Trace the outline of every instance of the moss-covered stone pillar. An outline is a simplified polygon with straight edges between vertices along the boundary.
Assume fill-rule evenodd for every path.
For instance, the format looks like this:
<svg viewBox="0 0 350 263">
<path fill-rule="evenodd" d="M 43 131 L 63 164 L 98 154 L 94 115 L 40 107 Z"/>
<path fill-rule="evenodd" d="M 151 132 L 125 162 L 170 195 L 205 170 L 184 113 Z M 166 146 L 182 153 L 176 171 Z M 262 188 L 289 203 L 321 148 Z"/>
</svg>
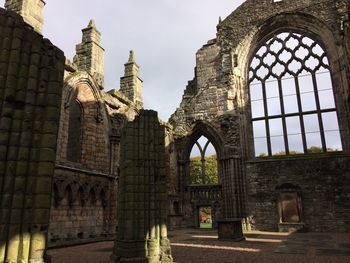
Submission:
<svg viewBox="0 0 350 263">
<path fill-rule="evenodd" d="M 165 136 L 165 127 L 161 126 L 155 111 L 142 110 L 140 114 L 133 122 L 129 122 L 124 129 L 121 139 L 120 158 L 120 174 L 118 194 L 118 227 L 113 256 L 114 262 L 145 262 L 149 263 L 168 262 L 172 262 L 170 250 L 170 243 L 167 237 L 166 215 L 167 197 L 165 166 L 165 148 L 164 144 Z"/>
<path fill-rule="evenodd" d="M 43 262 L 46 245 L 46 240 L 51 202 L 52 180 L 54 168 L 62 85 L 63 87 L 64 57 L 62 52 L 25 24 L 20 16 L 14 13 L 0 9 L 0 262 L 12 263 L 17 262 L 25 263 L 29 262 L 34 263 Z"/>
</svg>

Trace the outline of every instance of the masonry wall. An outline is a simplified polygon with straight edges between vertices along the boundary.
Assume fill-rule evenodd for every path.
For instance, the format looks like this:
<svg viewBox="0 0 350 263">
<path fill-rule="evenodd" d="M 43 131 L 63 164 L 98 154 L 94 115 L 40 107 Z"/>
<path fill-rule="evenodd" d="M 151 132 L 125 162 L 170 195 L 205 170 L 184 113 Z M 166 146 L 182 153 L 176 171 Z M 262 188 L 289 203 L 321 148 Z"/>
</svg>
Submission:
<svg viewBox="0 0 350 263">
<path fill-rule="evenodd" d="M 304 218 L 307 229 L 314 231 L 349 231 L 347 226 L 350 213 L 348 205 L 349 169 L 347 164 L 349 157 L 349 82 L 350 78 L 349 19 L 349 2 L 342 0 L 333 1 L 327 0 L 321 1 L 311 0 L 297 1 L 285 0 L 274 3 L 269 0 L 247 0 L 230 15 L 217 25 L 217 38 L 210 41 L 197 52 L 195 76 L 186 87 L 181 104 L 169 121 L 174 127 L 174 146 L 176 154 L 179 190 L 175 196 L 181 200 L 181 215 L 186 219 L 196 213 L 190 205 L 188 182 L 188 160 L 191 143 L 202 135 L 206 136 L 217 149 L 219 157 L 219 173 L 221 177 L 222 191 L 226 191 L 226 200 L 221 199 L 221 205 L 226 204 L 230 207 L 222 216 L 235 215 L 248 220 L 243 222 L 256 229 L 277 230 L 278 215 L 276 187 L 286 183 L 301 187 Z M 298 30 L 308 33 L 323 44 L 329 58 L 341 132 L 343 149 L 342 154 L 301 155 L 293 158 L 287 157 L 255 158 L 248 84 L 248 68 L 251 56 L 259 46 L 261 40 L 281 30 Z"/>
<path fill-rule="evenodd" d="M 116 203 L 116 178 L 106 174 L 100 174 L 95 172 L 76 170 L 66 167 L 56 167 L 54 185 L 53 196 L 51 204 L 49 239 L 50 246 L 67 245 L 76 244 L 88 241 L 95 241 L 113 239 L 116 226 L 115 201 Z"/>
<path fill-rule="evenodd" d="M 0 245 L 0 262 L 44 262 L 46 247 L 46 239 L 49 221 L 50 205 L 57 141 L 60 101 L 61 101 L 65 58 L 63 52 L 57 48 L 27 25 L 19 15 L 0 9 L 0 45 L 1 49 L 0 70 Z"/>
<path fill-rule="evenodd" d="M 128 119 L 132 120 L 136 114 L 133 104 L 121 94 L 115 91 L 107 93 L 100 89 L 100 83 L 87 72 L 77 70 L 72 72 L 66 72 L 65 83 L 63 87 L 63 98 L 61 104 L 61 114 L 59 130 L 57 157 L 54 179 L 54 191 L 50 216 L 49 245 L 54 246 L 77 244 L 87 242 L 113 239 L 115 234 L 117 222 L 117 213 L 116 209 L 117 189 L 119 170 L 119 148 L 121 131 Z M 74 131 L 73 139 L 68 139 L 72 135 L 69 128 L 70 122 L 70 111 L 71 103 L 77 101 L 81 108 L 80 131 Z M 78 153 L 76 160 L 70 160 L 67 153 L 71 140 L 78 140 L 78 144 L 74 143 L 73 147 L 79 146 Z"/>
<path fill-rule="evenodd" d="M 254 228 L 259 230 L 278 231 L 278 194 L 277 187 L 287 183 L 301 187 L 302 211 L 306 231 L 324 232 L 328 231 L 345 232 L 350 232 L 350 220 L 349 216 L 350 210 L 350 157 L 344 156 L 326 155 L 312 158 L 292 158 L 284 160 L 254 161 L 247 163 L 247 175 L 248 215 Z"/>
</svg>

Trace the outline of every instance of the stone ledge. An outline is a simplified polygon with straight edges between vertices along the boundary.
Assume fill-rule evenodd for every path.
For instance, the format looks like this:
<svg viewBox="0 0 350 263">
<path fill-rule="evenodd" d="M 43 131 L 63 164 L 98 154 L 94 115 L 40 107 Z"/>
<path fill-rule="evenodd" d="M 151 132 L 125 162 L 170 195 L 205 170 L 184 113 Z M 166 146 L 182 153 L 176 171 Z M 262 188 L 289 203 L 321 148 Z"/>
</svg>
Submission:
<svg viewBox="0 0 350 263">
<path fill-rule="evenodd" d="M 115 239 L 114 235 L 109 237 L 100 237 L 85 239 L 84 239 L 64 240 L 55 242 L 48 242 L 48 248 L 55 248 L 71 246 L 86 244 L 98 242 L 110 241 L 114 241 Z"/>
</svg>

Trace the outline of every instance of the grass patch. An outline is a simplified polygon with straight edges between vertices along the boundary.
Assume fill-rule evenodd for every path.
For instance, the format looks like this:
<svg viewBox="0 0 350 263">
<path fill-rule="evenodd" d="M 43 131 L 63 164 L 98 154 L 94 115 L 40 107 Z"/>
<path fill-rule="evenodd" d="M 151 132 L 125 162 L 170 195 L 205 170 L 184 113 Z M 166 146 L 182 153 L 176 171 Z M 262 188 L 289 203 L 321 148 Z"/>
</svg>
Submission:
<svg viewBox="0 0 350 263">
<path fill-rule="evenodd" d="M 200 223 L 200 228 L 203 228 L 208 229 L 212 228 L 212 223 Z"/>
</svg>

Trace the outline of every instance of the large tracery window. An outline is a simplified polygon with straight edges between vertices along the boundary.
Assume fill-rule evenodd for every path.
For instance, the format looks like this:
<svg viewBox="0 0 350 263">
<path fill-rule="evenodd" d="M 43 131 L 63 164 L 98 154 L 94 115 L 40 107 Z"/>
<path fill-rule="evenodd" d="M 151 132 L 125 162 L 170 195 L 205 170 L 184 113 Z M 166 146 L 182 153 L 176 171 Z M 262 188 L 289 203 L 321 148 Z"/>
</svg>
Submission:
<svg viewBox="0 0 350 263">
<path fill-rule="evenodd" d="M 266 156 L 322 152 L 341 151 L 342 147 L 341 143 L 332 83 L 327 55 L 321 46 L 315 41 L 307 36 L 292 32 L 284 32 L 276 35 L 264 43 L 254 55 L 249 68 L 249 85 L 252 120 L 255 150 L 255 156 Z"/>
</svg>

